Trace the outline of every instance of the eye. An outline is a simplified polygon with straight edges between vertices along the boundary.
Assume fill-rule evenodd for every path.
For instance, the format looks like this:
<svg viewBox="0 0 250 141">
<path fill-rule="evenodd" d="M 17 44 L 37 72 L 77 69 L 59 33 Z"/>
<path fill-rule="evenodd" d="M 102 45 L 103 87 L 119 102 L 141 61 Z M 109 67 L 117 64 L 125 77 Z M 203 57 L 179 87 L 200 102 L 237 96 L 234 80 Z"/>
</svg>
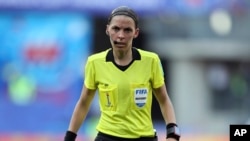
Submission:
<svg viewBox="0 0 250 141">
<path fill-rule="evenodd" d="M 130 28 L 126 28 L 125 27 L 124 32 L 128 33 L 132 32 L 132 29 Z"/>
<path fill-rule="evenodd" d="M 121 29 L 119 27 L 115 26 L 111 28 L 116 32 L 117 32 Z"/>
</svg>

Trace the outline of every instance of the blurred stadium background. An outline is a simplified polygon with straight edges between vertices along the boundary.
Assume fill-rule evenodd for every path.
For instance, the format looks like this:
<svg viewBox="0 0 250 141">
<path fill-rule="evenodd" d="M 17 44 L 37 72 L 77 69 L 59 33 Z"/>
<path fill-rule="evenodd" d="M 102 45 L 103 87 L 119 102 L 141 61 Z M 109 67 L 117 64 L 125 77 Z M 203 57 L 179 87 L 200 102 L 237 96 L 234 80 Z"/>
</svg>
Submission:
<svg viewBox="0 0 250 141">
<path fill-rule="evenodd" d="M 134 46 L 156 52 L 160 55 L 164 69 L 167 88 L 176 110 L 177 119 L 182 133 L 182 141 L 229 141 L 229 124 L 250 124 L 250 113 L 249 109 L 250 97 L 250 1 L 246 0 L 141 0 L 132 1 L 112 0 L 101 1 L 95 0 L 56 0 L 52 1 L 46 0 L 0 0 L 0 141 L 61 141 L 67 128 L 74 106 L 80 94 L 83 81 L 83 68 L 88 55 L 110 47 L 108 38 L 105 34 L 106 22 L 110 11 L 119 5 L 126 5 L 134 8 L 139 13 L 141 34 L 139 38 L 135 40 Z M 96 134 L 95 127 L 99 114 L 97 97 L 96 96 L 86 120 L 79 132 L 78 140 L 92 140 Z M 160 138 L 165 139 L 165 126 L 157 104 L 154 99 L 153 104 L 153 119 Z"/>
</svg>

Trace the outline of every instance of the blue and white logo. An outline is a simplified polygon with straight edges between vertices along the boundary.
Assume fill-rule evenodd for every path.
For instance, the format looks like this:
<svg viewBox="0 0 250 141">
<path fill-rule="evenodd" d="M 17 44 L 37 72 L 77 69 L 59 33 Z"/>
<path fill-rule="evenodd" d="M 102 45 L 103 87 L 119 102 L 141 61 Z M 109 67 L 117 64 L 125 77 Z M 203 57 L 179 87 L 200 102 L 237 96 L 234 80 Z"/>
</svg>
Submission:
<svg viewBox="0 0 250 141">
<path fill-rule="evenodd" d="M 143 107 L 145 104 L 147 100 L 148 93 L 148 89 L 146 88 L 136 88 L 134 91 L 134 100 L 137 106 L 139 107 Z"/>
</svg>

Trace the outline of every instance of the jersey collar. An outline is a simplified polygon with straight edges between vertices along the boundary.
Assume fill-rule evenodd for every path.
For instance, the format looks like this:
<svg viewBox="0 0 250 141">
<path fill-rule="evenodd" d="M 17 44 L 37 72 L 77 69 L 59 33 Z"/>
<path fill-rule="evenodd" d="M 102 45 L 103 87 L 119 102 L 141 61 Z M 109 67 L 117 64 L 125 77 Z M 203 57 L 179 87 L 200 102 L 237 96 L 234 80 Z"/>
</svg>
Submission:
<svg viewBox="0 0 250 141">
<path fill-rule="evenodd" d="M 134 47 L 133 46 L 132 51 L 133 60 L 141 60 L 141 56 L 138 50 L 136 50 L 138 49 Z M 110 49 L 107 54 L 106 58 L 106 62 L 110 62 L 108 61 L 114 62 L 114 58 L 113 54 L 112 49 Z"/>
</svg>

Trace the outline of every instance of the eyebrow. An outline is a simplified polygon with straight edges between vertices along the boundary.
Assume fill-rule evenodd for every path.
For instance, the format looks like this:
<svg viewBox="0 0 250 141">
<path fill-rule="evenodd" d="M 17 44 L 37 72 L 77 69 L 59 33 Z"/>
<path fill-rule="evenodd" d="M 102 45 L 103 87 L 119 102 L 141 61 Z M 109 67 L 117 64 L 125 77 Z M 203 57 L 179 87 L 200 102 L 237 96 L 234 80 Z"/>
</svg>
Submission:
<svg viewBox="0 0 250 141">
<path fill-rule="evenodd" d="M 123 29 L 126 30 L 132 31 L 133 29 L 129 27 Z"/>
<path fill-rule="evenodd" d="M 121 29 L 121 27 L 115 25 L 110 28 L 114 29 Z M 127 30 L 133 31 L 131 30 L 134 30 L 130 27 L 126 27 L 122 29 Z"/>
</svg>

